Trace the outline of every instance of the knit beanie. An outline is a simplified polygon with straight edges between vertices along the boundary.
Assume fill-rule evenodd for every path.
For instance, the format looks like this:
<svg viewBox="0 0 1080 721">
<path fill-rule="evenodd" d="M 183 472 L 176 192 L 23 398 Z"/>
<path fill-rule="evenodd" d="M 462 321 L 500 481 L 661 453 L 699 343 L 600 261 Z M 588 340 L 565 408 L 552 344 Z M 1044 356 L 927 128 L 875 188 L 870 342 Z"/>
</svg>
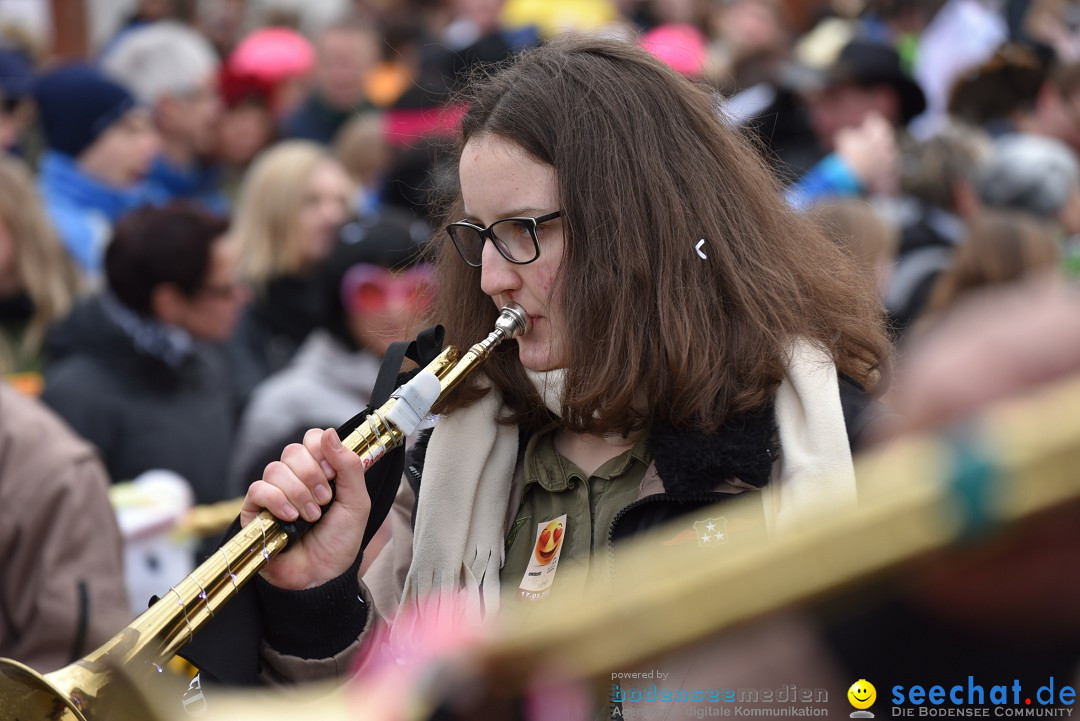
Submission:
<svg viewBox="0 0 1080 721">
<path fill-rule="evenodd" d="M 89 65 L 77 64 L 63 67 L 40 76 L 34 83 L 33 93 L 48 148 L 77 158 L 109 127 L 137 105 L 137 101 L 127 89 L 106 77 L 97 69 Z"/>
<path fill-rule="evenodd" d="M 355 345 L 347 325 L 346 312 L 342 300 L 342 285 L 349 269 L 358 264 L 370 264 L 397 271 L 404 270 L 422 261 L 423 244 L 429 236 L 428 225 L 406 214 L 391 210 L 384 210 L 378 213 L 356 218 L 345 224 L 339 231 L 336 243 L 328 258 L 323 262 L 318 273 L 318 282 L 324 326 L 349 348 Z"/>
<path fill-rule="evenodd" d="M 33 69 L 30 61 L 25 55 L 18 51 L 0 47 L 0 98 L 5 102 L 12 102 L 20 100 L 27 95 L 33 79 Z"/>
<path fill-rule="evenodd" d="M 1080 164 L 1070 148 L 1061 141 L 1047 137 L 1018 133 L 1002 136 L 995 141 L 991 155 L 978 170 L 975 182 L 976 191 L 982 201 L 992 207 L 1015 209 L 1052 219 L 1059 213 L 1080 183 Z"/>
</svg>

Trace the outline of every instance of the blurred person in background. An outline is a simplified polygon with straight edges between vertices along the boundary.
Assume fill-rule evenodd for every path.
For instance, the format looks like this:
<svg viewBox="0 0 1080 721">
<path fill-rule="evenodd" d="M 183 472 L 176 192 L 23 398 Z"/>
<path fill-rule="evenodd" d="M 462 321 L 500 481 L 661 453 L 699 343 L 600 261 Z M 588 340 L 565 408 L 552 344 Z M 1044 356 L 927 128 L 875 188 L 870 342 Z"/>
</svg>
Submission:
<svg viewBox="0 0 1080 721">
<path fill-rule="evenodd" d="M 152 468 L 176 472 L 191 484 L 198 504 L 223 500 L 228 459 L 238 410 L 227 363 L 215 345 L 230 337 L 246 295 L 237 280 L 234 244 L 226 241 L 227 222 L 190 206 L 175 204 L 162 208 L 147 207 L 132 212 L 119 223 L 105 258 L 107 290 L 84 301 L 48 334 L 45 347 L 45 386 L 42 398 L 80 434 L 98 448 L 114 482 L 129 480 Z"/>
<path fill-rule="evenodd" d="M 257 158 L 245 178 L 235 210 L 232 234 L 239 246 L 239 274 L 252 288 L 253 300 L 245 312 L 230 345 L 238 373 L 242 398 L 266 376 L 284 367 L 319 320 L 320 308 L 316 270 L 332 250 L 338 230 L 351 214 L 354 189 L 343 167 L 324 147 L 313 142 L 293 140 L 272 146 Z"/>
<path fill-rule="evenodd" d="M 705 22 L 710 3 L 699 0 L 645 0 L 638 3 L 635 14 L 635 19 L 640 24 L 648 28 L 671 24 L 688 25 L 701 28 Z"/>
<path fill-rule="evenodd" d="M 213 45 L 220 57 L 228 57 L 239 43 L 247 22 L 247 0 L 219 0 L 213 3 L 202 3 L 200 9 L 200 30 Z"/>
<path fill-rule="evenodd" d="M 796 209 L 807 210 L 819 202 L 843 198 L 893 195 L 897 190 L 900 158 L 896 130 L 879 114 L 871 112 L 859 126 L 840 129 L 834 141 L 835 149 L 788 188 L 785 194 L 788 202 Z"/>
<path fill-rule="evenodd" d="M 511 28 L 504 25 L 502 21 L 505 0 L 452 0 L 449 4 L 452 14 L 450 21 L 441 31 L 440 40 L 445 49 L 443 58 L 444 68 L 449 74 L 451 88 L 460 87 L 474 68 L 503 61 L 520 51 L 538 44 L 540 40 L 537 28 L 529 23 Z"/>
<path fill-rule="evenodd" d="M 344 126 L 335 139 L 333 149 L 336 156 L 348 174 L 356 190 L 352 210 L 358 219 L 352 224 L 353 228 L 364 228 L 387 222 L 408 228 L 415 242 L 420 244 L 430 237 L 430 229 L 427 223 L 411 209 L 387 198 L 388 180 L 398 158 L 393 147 L 388 143 L 385 117 L 377 113 L 367 113 L 353 118 Z"/>
<path fill-rule="evenodd" d="M 808 104 L 810 121 L 820 150 L 826 156 L 794 184 L 789 194 L 789 201 L 799 208 L 808 207 L 819 198 L 867 193 L 893 193 L 896 189 L 897 135 L 927 106 L 921 87 L 903 70 L 898 52 L 886 44 L 857 38 L 845 45 L 824 73 L 820 89 L 810 93 Z"/>
<path fill-rule="evenodd" d="M 21 51 L 0 46 L 0 153 L 17 153 L 21 150 L 20 142 L 32 116 L 31 104 L 28 102 L 33 81 L 33 68 L 30 59 Z"/>
<path fill-rule="evenodd" d="M 272 26 L 256 30 L 245 36 L 228 56 L 222 66 L 223 76 L 238 83 L 241 88 L 254 86 L 260 88 L 269 102 L 268 106 L 276 122 L 293 113 L 306 100 L 313 70 L 316 66 L 316 49 L 307 38 L 295 30 L 287 27 Z M 227 86 L 227 80 L 223 79 L 220 85 Z"/>
<path fill-rule="evenodd" d="M 354 115 L 374 107 L 365 95 L 366 82 L 380 59 L 378 31 L 369 24 L 357 18 L 334 24 L 322 31 L 316 43 L 317 58 L 314 73 L 314 87 L 304 101 L 292 112 L 283 119 L 280 127 L 282 135 L 287 138 L 307 139 L 328 145 L 346 121 Z"/>
<path fill-rule="evenodd" d="M 306 428 L 338 426 L 368 406 L 383 355 L 391 342 L 411 339 L 419 329 L 418 324 L 431 298 L 433 274 L 428 264 L 419 263 L 421 246 L 412 237 L 409 226 L 388 220 L 373 223 L 354 221 L 344 226 L 332 253 L 319 270 L 318 283 L 323 311 L 319 326 L 308 336 L 289 365 L 257 386 L 241 420 L 231 466 L 230 487 L 233 495 L 242 495 L 249 484 L 260 477 L 265 466 L 278 458 L 284 445 L 301 439 Z"/>
<path fill-rule="evenodd" d="M 900 229 L 900 242 L 885 299 L 894 340 L 899 340 L 909 326 L 922 312 L 937 277 L 950 265 L 953 254 L 966 236 L 966 223 L 981 206 L 974 187 L 979 166 L 990 153 L 989 138 L 976 128 L 955 124 L 943 128 L 932 138 L 919 142 L 909 142 L 904 145 L 900 179 L 901 199 L 894 208 Z"/>
<path fill-rule="evenodd" d="M 159 198 L 144 180 L 161 145 L 150 114 L 125 87 L 107 78 L 98 69 L 84 65 L 71 65 L 54 70 L 36 79 L 33 91 L 46 146 L 39 170 L 39 188 L 50 217 L 67 249 L 84 275 L 95 284 L 100 281 L 104 253 L 114 223 L 128 211 Z"/>
<path fill-rule="evenodd" d="M 76 661 L 120 631 L 130 620 L 122 566 L 121 537 L 108 496 L 109 477 L 93 447 L 74 433 L 60 418 L 37 400 L 23 395 L 0 379 L 0 519 L 0 657 L 15 659 L 44 674 Z"/>
<path fill-rule="evenodd" d="M 981 201 L 987 206 L 1028 212 L 1053 224 L 1065 238 L 1080 233 L 1080 164 L 1071 149 L 1062 142 L 1051 138 L 1017 133 L 1000 137 L 995 141 L 991 152 L 977 172 L 976 190 Z"/>
<path fill-rule="evenodd" d="M 341 162 L 356 187 L 354 206 L 355 212 L 361 215 L 376 213 L 382 204 L 381 194 L 385 184 L 387 172 L 393 159 L 392 151 L 386 139 L 381 114 L 367 113 L 350 119 L 337 135 L 333 147 L 334 153 Z"/>
<path fill-rule="evenodd" d="M 905 430 L 941 427 L 968 418 L 990 403 L 1056 380 L 1063 380 L 1080 371 L 1080 326 L 1075 322 L 1080 312 L 1080 296 L 1072 285 L 1046 281 L 1045 274 L 996 286 L 991 293 L 975 293 L 952 306 L 927 333 L 918 335 L 905 351 L 898 374 L 903 380 L 889 396 L 888 403 L 897 410 Z"/>
<path fill-rule="evenodd" d="M 115 43 L 101 60 L 102 69 L 114 79 L 133 91 L 143 105 L 150 109 L 161 140 L 161 152 L 153 161 L 147 179 L 164 200 L 184 200 L 196 202 L 211 212 L 222 214 L 227 213 L 227 202 L 220 188 L 220 174 L 212 162 L 211 153 L 215 149 L 220 109 L 216 86 L 219 62 L 213 48 L 203 36 L 188 27 L 173 21 L 161 21 L 131 30 Z"/>
<path fill-rule="evenodd" d="M 793 37 L 784 15 L 781 3 L 774 0 L 735 0 L 730 2 L 712 4 L 706 22 L 711 40 L 709 48 L 710 62 L 710 80 L 727 95 L 761 85 L 761 89 L 776 93 L 774 85 L 789 58 Z"/>
<path fill-rule="evenodd" d="M 1067 144 L 1074 154 L 1080 152 L 1080 61 L 1066 64 L 1059 64 L 1052 67 L 1046 80 L 1039 88 L 1033 108 L 1027 113 L 1020 114 L 1015 123 L 1015 129 L 1019 132 L 1050 137 Z"/>
<path fill-rule="evenodd" d="M 995 292 L 1005 286 L 1038 281 L 1053 283 L 1062 279 L 1061 246 L 1046 223 L 1028 213 L 987 209 L 978 214 L 969 224 L 966 239 L 954 253 L 950 267 L 938 277 L 930 296 L 925 312 L 913 332 L 912 343 L 921 334 L 940 324 L 943 316 L 958 304 L 977 294 Z"/>
<path fill-rule="evenodd" d="M 28 374 L 21 376 L 20 389 L 40 392 L 40 355 L 42 343 L 49 326 L 67 314 L 81 285 L 77 270 L 49 222 L 28 168 L 16 158 L 0 156 L 0 364 L 7 373 Z"/>
<path fill-rule="evenodd" d="M 1010 41 L 1001 44 L 985 62 L 970 68 L 958 78 L 950 90 L 948 109 L 950 116 L 961 123 L 982 128 L 993 137 L 1017 131 L 1022 126 L 1026 132 L 1055 135 L 1060 128 L 1068 86 L 1068 71 L 1055 82 L 1047 81 L 1055 60 L 1047 48 L 1026 42 Z"/>
<path fill-rule="evenodd" d="M 948 107 L 952 89 L 961 78 L 993 56 L 997 48 L 1010 37 L 1009 29 L 1003 13 L 989 3 L 975 0 L 873 0 L 872 6 L 887 5 L 891 28 L 907 66 L 926 95 L 928 108 L 911 124 L 912 133 L 923 139 L 939 130 L 948 120 Z"/>
<path fill-rule="evenodd" d="M 303 100 L 309 76 L 315 61 L 315 52 L 309 41 L 295 30 L 279 27 L 259 29 L 245 37 L 220 67 L 218 84 L 223 105 L 217 126 L 215 157 L 223 170 L 225 186 L 231 201 L 235 201 L 243 176 L 256 156 L 277 139 L 279 121 Z"/>
<path fill-rule="evenodd" d="M 192 24 L 196 19 L 196 0 L 137 0 L 133 3 L 128 3 L 130 12 L 105 48 L 105 52 L 114 44 L 122 39 L 130 32 L 159 22 L 173 20 Z"/>
<path fill-rule="evenodd" d="M 1015 134 L 999 138 L 995 143 L 992 153 L 980 171 L 977 181 L 977 192 L 982 202 L 991 207 L 1014 209 L 1030 213 L 1050 223 L 1063 246 L 1066 271 L 1073 277 L 1080 275 L 1080 163 L 1070 147 L 1061 141 L 1035 135 Z"/>
</svg>

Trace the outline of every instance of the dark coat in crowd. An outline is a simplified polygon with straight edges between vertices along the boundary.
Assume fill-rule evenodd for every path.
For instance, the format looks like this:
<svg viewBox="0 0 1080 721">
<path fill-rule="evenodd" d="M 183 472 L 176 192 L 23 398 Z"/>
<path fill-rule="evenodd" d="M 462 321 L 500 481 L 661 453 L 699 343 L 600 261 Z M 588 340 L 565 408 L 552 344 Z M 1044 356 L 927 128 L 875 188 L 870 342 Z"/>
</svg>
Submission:
<svg viewBox="0 0 1080 721">
<path fill-rule="evenodd" d="M 316 276 L 285 275 L 271 280 L 264 291 L 257 293 L 238 321 L 231 340 L 227 344 L 227 351 L 232 365 L 235 384 L 234 393 L 245 404 L 254 388 L 267 377 L 285 367 L 291 360 L 310 332 L 321 324 L 323 308 Z"/>
<path fill-rule="evenodd" d="M 44 401 L 53 408 L 82 436 L 99 448 L 113 482 L 129 480 L 150 469 L 170 469 L 191 482 L 198 504 L 222 500 L 237 411 L 228 368 L 219 350 L 190 339 L 179 347 L 161 342 L 162 325 L 146 321 L 138 328 L 117 321 L 117 301 L 98 296 L 82 303 L 46 337 Z"/>
<path fill-rule="evenodd" d="M 925 310 L 935 283 L 939 277 L 950 265 L 957 246 L 963 241 L 966 231 L 962 220 L 950 212 L 913 201 L 904 207 L 900 220 L 900 243 L 884 303 L 889 315 L 890 329 L 896 339 L 901 338 L 906 330 Z"/>
</svg>

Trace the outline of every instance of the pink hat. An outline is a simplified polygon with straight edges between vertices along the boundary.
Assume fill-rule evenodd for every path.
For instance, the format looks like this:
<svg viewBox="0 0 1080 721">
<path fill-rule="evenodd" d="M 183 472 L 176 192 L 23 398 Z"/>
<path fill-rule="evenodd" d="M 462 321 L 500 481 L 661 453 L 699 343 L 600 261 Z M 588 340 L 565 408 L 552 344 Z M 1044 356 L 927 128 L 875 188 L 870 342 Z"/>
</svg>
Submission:
<svg viewBox="0 0 1080 721">
<path fill-rule="evenodd" d="M 255 31 L 242 40 L 229 57 L 227 63 L 229 71 L 237 75 L 253 76 L 269 82 L 275 83 L 286 78 L 303 75 L 310 71 L 315 61 L 315 53 L 311 44 L 304 36 L 293 30 L 281 27 L 271 27 Z"/>
<path fill-rule="evenodd" d="M 706 41 L 702 32 L 692 25 L 674 23 L 659 26 L 644 34 L 640 41 L 643 48 L 682 74 L 690 76 L 700 75 L 703 71 L 706 55 Z"/>
</svg>

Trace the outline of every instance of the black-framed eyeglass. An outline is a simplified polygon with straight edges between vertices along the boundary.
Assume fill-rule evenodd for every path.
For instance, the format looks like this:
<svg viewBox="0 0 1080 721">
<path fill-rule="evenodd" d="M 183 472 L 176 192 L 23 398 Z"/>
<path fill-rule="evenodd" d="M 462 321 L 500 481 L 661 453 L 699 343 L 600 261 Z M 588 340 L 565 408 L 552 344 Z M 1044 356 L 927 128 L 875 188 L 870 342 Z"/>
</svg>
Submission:
<svg viewBox="0 0 1080 721">
<path fill-rule="evenodd" d="M 562 210 L 536 217 L 514 217 L 497 220 L 485 228 L 463 221 L 449 224 L 446 229 L 459 254 L 466 263 L 473 267 L 481 267 L 482 257 L 485 240 L 490 239 L 502 257 L 512 263 L 522 265 L 535 261 L 541 255 L 536 229 L 541 224 L 562 216 Z"/>
</svg>

